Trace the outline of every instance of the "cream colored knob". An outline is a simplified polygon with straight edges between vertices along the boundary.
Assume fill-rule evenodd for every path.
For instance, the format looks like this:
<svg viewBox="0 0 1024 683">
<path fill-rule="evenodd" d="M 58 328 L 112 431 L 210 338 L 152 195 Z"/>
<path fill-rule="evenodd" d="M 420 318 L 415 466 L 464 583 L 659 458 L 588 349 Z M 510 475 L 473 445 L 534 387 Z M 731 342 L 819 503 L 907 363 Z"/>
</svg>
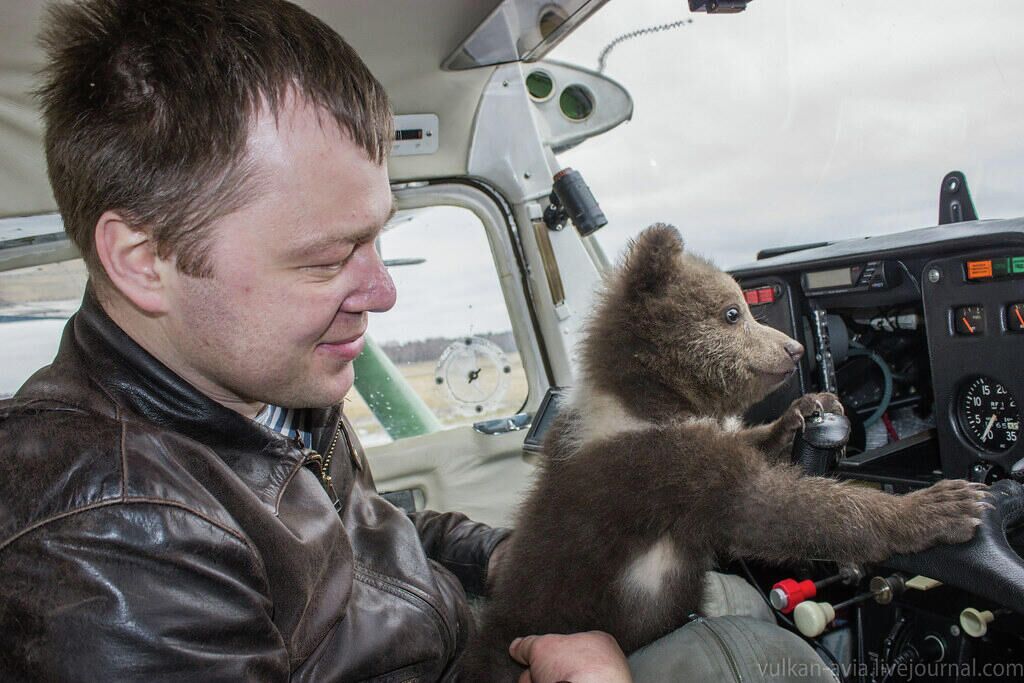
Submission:
<svg viewBox="0 0 1024 683">
<path fill-rule="evenodd" d="M 804 636 L 813 638 L 822 634 L 835 617 L 835 612 L 831 604 L 823 602 L 804 601 L 797 606 L 794 611 L 794 618 L 797 628 Z"/>
<path fill-rule="evenodd" d="M 959 620 L 962 630 L 968 635 L 976 638 L 984 636 L 987 632 L 988 624 L 992 622 L 995 617 L 991 611 L 980 611 L 974 608 L 964 608 L 960 615 Z"/>
</svg>

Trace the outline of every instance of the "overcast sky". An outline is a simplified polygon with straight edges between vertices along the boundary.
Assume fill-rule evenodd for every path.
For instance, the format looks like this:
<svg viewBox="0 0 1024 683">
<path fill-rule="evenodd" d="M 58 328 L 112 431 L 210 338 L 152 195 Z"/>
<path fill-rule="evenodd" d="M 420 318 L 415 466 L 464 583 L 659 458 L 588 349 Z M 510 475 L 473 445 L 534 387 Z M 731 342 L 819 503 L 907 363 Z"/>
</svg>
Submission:
<svg viewBox="0 0 1024 683">
<path fill-rule="evenodd" d="M 727 267 L 751 260 L 759 248 L 888 232 L 935 224 L 939 183 L 947 171 L 964 170 L 981 218 L 1024 216 L 1024 1 L 1000 0 L 966 3 L 961 0 L 896 1 L 757 0 L 738 15 L 690 14 L 683 0 L 612 0 L 552 53 L 551 58 L 595 68 L 600 49 L 620 33 L 692 16 L 692 25 L 620 43 L 609 56 L 605 73 L 629 89 L 635 101 L 633 120 L 560 156 L 560 161 L 582 171 L 611 223 L 598 235 L 607 252 L 616 252 L 641 228 L 654 220 L 676 223 L 691 246 Z"/>
<path fill-rule="evenodd" d="M 949 170 L 964 170 L 981 218 L 1024 216 L 1024 1 L 993 0 L 966 6 L 954 0 L 909 2 L 798 0 L 755 0 L 744 14 L 713 16 L 690 13 L 684 1 L 611 0 L 548 57 L 595 69 L 600 50 L 618 34 L 691 17 L 693 24 L 620 43 L 609 55 L 605 73 L 630 90 L 635 106 L 632 120 L 559 156 L 560 163 L 580 169 L 611 222 L 597 237 L 613 259 L 637 231 L 655 221 L 675 223 L 690 246 L 727 268 L 752 260 L 761 248 L 898 231 L 936 224 L 939 182 Z M 424 256 L 428 264 L 392 269 L 400 295 L 395 312 L 372 318 L 371 331 L 381 341 L 506 330 L 509 318 L 497 304 L 501 296 L 491 264 L 461 255 L 487 251 L 482 243 L 453 252 L 448 241 L 481 237 L 479 224 L 466 212 L 434 211 L 414 230 L 397 230 L 385 244 L 385 257 Z M 455 255 L 459 277 L 446 280 L 444 292 L 437 292 L 439 277 Z"/>
</svg>

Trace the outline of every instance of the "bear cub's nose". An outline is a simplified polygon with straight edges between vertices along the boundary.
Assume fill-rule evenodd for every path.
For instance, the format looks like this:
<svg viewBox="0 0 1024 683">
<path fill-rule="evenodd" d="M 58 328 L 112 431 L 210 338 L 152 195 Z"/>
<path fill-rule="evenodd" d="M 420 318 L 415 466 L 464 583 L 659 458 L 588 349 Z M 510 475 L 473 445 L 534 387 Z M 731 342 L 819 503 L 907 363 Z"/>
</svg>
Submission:
<svg viewBox="0 0 1024 683">
<path fill-rule="evenodd" d="M 804 348 L 801 344 L 794 340 L 791 339 L 784 344 L 785 350 L 795 365 L 800 360 L 804 353 Z"/>
</svg>

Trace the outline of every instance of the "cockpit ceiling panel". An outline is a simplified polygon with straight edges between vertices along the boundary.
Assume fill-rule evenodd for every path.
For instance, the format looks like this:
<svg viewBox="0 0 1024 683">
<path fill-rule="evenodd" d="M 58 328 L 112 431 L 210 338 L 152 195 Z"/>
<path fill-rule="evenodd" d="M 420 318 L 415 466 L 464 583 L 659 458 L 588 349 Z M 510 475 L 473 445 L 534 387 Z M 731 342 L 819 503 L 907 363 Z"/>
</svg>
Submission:
<svg viewBox="0 0 1024 683">
<path fill-rule="evenodd" d="M 431 156 L 400 158 L 391 162 L 391 175 L 396 180 L 464 174 L 474 112 L 491 69 L 457 72 L 443 71 L 439 66 L 501 4 L 500 0 L 344 0 L 297 0 L 299 4 L 323 19 L 353 45 L 389 93 L 396 113 L 435 113 L 441 122 L 439 151 Z M 56 210 L 46 176 L 42 145 L 42 131 L 36 105 L 29 94 L 36 85 L 35 75 L 42 63 L 42 54 L 36 42 L 44 7 L 50 0 L 21 0 L 4 4 L 0 21 L 0 216 L 36 215 Z"/>
<path fill-rule="evenodd" d="M 590 15 L 602 6 L 608 0 L 504 0 L 443 63 L 444 69 L 457 70 L 470 69 L 518 61 L 533 61 L 542 57 Z"/>
</svg>

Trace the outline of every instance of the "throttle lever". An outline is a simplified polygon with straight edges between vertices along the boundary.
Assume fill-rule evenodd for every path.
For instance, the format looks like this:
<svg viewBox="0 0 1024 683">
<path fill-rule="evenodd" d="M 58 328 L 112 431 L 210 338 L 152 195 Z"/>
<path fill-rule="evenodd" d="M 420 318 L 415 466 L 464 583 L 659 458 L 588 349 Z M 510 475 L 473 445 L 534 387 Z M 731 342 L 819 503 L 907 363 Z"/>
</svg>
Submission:
<svg viewBox="0 0 1024 683">
<path fill-rule="evenodd" d="M 792 462 L 799 465 L 805 474 L 812 476 L 825 476 L 835 468 L 843 454 L 850 435 L 851 427 L 849 420 L 845 416 L 832 413 L 815 412 L 805 420 L 804 430 L 796 435 L 793 446 Z"/>
</svg>

